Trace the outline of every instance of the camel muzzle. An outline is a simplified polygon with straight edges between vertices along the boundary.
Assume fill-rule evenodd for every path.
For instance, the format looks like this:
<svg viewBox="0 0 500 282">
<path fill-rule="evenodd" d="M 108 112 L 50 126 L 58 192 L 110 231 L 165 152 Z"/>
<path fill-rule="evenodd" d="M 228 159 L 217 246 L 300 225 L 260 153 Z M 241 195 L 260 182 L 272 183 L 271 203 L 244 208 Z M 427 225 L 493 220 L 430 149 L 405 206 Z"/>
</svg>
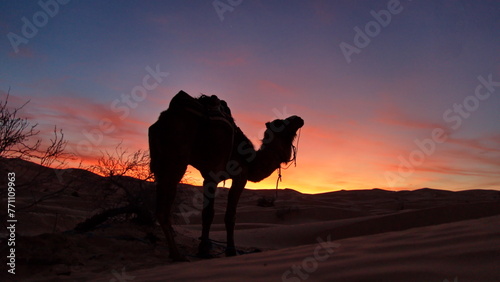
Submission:
<svg viewBox="0 0 500 282">
<path fill-rule="evenodd" d="M 292 125 L 297 129 L 301 128 L 304 124 L 304 120 L 298 116 L 295 115 L 288 118 L 287 119 L 290 123 Z"/>
</svg>

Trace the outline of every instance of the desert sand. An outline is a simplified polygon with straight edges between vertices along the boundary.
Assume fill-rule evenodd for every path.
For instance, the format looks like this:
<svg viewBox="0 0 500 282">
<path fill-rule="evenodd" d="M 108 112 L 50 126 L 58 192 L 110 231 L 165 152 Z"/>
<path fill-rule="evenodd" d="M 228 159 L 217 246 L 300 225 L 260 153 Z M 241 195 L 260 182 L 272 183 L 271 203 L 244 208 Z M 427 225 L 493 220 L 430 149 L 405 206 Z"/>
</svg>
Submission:
<svg viewBox="0 0 500 282">
<path fill-rule="evenodd" d="M 210 237 L 215 240 L 212 259 L 197 259 L 196 253 L 201 227 L 200 208 L 195 199 L 202 188 L 180 184 L 175 219 L 178 245 L 191 262 L 173 262 L 168 259 L 168 250 L 158 225 L 146 226 L 135 223 L 132 216 L 121 215 L 109 219 L 86 232 L 74 232 L 77 224 L 108 207 L 121 205 L 118 195 L 111 195 L 103 199 L 101 193 L 108 183 L 106 179 L 83 170 L 66 171 L 60 182 L 52 169 L 46 169 L 47 179 L 53 180 L 34 187 L 18 188 L 17 204 L 21 207 L 66 185 L 68 188 L 58 195 L 17 212 L 16 275 L 10 275 L 4 269 L 0 275 L 0 281 L 242 281 L 250 280 L 267 281 L 500 281 L 500 191 L 488 190 L 472 190 L 456 192 L 426 188 L 413 191 L 388 191 L 380 189 L 341 191 L 310 195 L 287 189 L 279 190 L 277 199 L 272 203 L 261 200 L 275 197 L 275 190 L 245 190 L 239 203 L 235 239 L 240 256 L 224 257 L 225 232 L 223 218 L 228 188 L 219 188 L 216 203 L 216 214 Z M 40 168 L 33 164 L 18 161 L 9 163 L 9 169 L 18 169 L 20 175 L 30 175 L 30 171 Z M 148 182 L 143 188 L 150 195 L 154 195 L 154 185 Z M 139 181 L 127 178 L 123 181 L 132 189 Z M 2 231 L 2 251 L 6 253 L 6 232 Z"/>
</svg>

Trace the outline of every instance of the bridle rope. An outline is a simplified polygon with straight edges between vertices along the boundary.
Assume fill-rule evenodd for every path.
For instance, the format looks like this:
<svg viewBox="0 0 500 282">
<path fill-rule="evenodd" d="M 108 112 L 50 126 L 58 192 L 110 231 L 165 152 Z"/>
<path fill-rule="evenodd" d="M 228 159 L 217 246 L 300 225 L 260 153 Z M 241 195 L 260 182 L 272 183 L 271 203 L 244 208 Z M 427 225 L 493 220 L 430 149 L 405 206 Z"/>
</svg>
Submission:
<svg viewBox="0 0 500 282">
<path fill-rule="evenodd" d="M 288 169 L 292 164 L 293 162 L 295 168 L 296 166 L 297 160 L 297 156 L 299 145 L 300 138 L 301 132 L 301 128 L 300 128 L 298 133 L 296 145 L 293 145 L 293 141 L 292 144 L 292 152 L 293 156 L 289 161 L 288 159 L 287 163 L 289 162 L 286 167 L 283 167 L 284 170 Z M 278 177 L 276 183 L 276 200 L 278 196 L 278 190 L 279 182 L 283 181 L 282 180 L 281 168 L 282 170 L 281 163 L 280 164 L 278 168 Z"/>
</svg>

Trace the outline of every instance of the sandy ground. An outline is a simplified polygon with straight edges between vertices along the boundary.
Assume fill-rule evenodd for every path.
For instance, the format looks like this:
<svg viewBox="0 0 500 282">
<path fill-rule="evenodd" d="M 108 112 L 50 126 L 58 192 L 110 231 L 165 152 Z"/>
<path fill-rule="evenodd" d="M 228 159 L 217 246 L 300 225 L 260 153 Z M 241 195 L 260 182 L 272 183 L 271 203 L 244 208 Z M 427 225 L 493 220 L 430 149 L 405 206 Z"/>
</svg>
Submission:
<svg viewBox="0 0 500 282">
<path fill-rule="evenodd" d="M 225 237 L 223 221 L 227 189 L 220 188 L 216 200 L 216 214 L 210 238 L 218 241 L 212 249 L 213 259 L 200 259 L 195 256 L 201 230 L 201 216 L 199 202 L 200 188 L 183 184 L 179 189 L 175 219 L 178 245 L 191 262 L 175 263 L 170 261 L 163 235 L 157 225 L 148 227 L 134 223 L 131 217 L 123 215 L 111 218 L 89 231 L 77 233 L 72 229 L 79 223 L 105 209 L 121 205 L 119 194 L 104 197 L 100 194 L 109 183 L 103 178 L 85 171 L 75 170 L 67 173 L 62 181 L 53 181 L 17 189 L 17 203 L 21 209 L 16 214 L 19 221 L 16 230 L 16 276 L 6 273 L 5 262 L 0 275 L 0 281 L 239 281 L 251 280 L 268 281 L 500 281 L 500 191 L 474 190 L 458 192 L 429 189 L 396 192 L 377 189 L 370 190 L 342 191 L 312 195 L 304 194 L 288 189 L 281 190 L 273 205 L 266 207 L 257 204 L 276 195 L 274 190 L 246 190 L 242 195 L 238 209 L 235 237 L 239 256 L 226 258 L 223 253 Z M 69 186 L 63 192 L 28 208 L 21 208 L 65 186 Z M 6 231 L 1 231 L 2 258 L 7 256 Z M 154 195 L 152 184 L 146 184 L 141 188 L 149 195 Z M 22 162 L 26 176 L 34 168 Z M 131 179 L 124 180 L 132 188 L 139 183 Z M 47 179 L 54 178 L 53 170 L 47 170 Z"/>
<path fill-rule="evenodd" d="M 136 271 L 124 271 L 127 278 L 143 281 L 239 281 L 244 280 L 267 281 L 299 281 L 307 279 L 311 281 L 447 281 L 500 281 L 500 270 L 498 266 L 500 261 L 500 216 L 485 218 L 411 229 L 400 231 L 329 241 L 329 231 L 317 237 L 318 242 L 254 254 L 243 255 L 233 258 L 225 258 L 160 266 Z M 114 276 L 110 274 L 100 278 L 107 282 Z M 275 235 L 269 235 L 269 240 L 278 240 Z M 331 223 L 324 223 L 324 229 L 328 230 Z"/>
</svg>

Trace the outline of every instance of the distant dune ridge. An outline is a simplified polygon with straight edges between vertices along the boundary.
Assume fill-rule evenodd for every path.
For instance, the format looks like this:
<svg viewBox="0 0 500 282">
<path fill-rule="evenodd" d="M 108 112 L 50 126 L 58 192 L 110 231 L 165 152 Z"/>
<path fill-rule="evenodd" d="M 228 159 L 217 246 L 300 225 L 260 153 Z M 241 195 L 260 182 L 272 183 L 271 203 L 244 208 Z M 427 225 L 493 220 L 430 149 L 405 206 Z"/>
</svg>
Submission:
<svg viewBox="0 0 500 282">
<path fill-rule="evenodd" d="M 247 254 L 229 258 L 223 256 L 225 235 L 223 217 L 228 189 L 218 188 L 212 237 L 217 242 L 212 251 L 217 258 L 208 260 L 195 258 L 201 227 L 201 212 L 194 199 L 202 188 L 180 184 L 175 216 L 177 239 L 181 249 L 192 261 L 185 263 L 171 263 L 168 259 L 168 249 L 158 226 L 148 227 L 139 225 L 125 215 L 108 220 L 89 232 L 77 233 L 71 230 L 79 223 L 102 210 L 96 201 L 106 182 L 103 177 L 83 170 L 66 171 L 60 182 L 54 170 L 46 169 L 47 178 L 52 180 L 37 187 L 19 187 L 16 198 L 18 207 L 27 206 L 32 200 L 70 183 L 69 187 L 59 196 L 18 211 L 16 280 L 52 280 L 57 279 L 111 281 L 194 281 L 210 280 L 223 281 L 248 280 L 271 281 L 428 281 L 500 281 L 500 191 L 488 190 L 472 190 L 456 192 L 426 188 L 413 191 L 387 191 L 379 189 L 332 192 L 312 195 L 288 189 L 280 190 L 277 199 L 269 206 L 258 206 L 265 199 L 274 197 L 275 190 L 245 190 L 239 202 L 235 235 L 238 251 Z M 33 163 L 17 160 L 2 160 L 0 168 L 3 172 L 13 170 L 17 172 L 19 185 L 39 167 Z M 117 195 L 111 195 L 99 204 L 116 204 Z M 0 281 L 10 281 L 14 277 L 2 270 Z M 139 180 L 127 178 L 123 180 L 132 189 Z M 5 239 L 7 232 L 2 230 L 2 249 L 6 248 Z M 154 196 L 154 185 L 149 183 L 145 185 Z M 5 212 L 2 208 L 0 215 L 5 219 Z M 190 216 L 182 216 L 187 209 Z"/>
</svg>

